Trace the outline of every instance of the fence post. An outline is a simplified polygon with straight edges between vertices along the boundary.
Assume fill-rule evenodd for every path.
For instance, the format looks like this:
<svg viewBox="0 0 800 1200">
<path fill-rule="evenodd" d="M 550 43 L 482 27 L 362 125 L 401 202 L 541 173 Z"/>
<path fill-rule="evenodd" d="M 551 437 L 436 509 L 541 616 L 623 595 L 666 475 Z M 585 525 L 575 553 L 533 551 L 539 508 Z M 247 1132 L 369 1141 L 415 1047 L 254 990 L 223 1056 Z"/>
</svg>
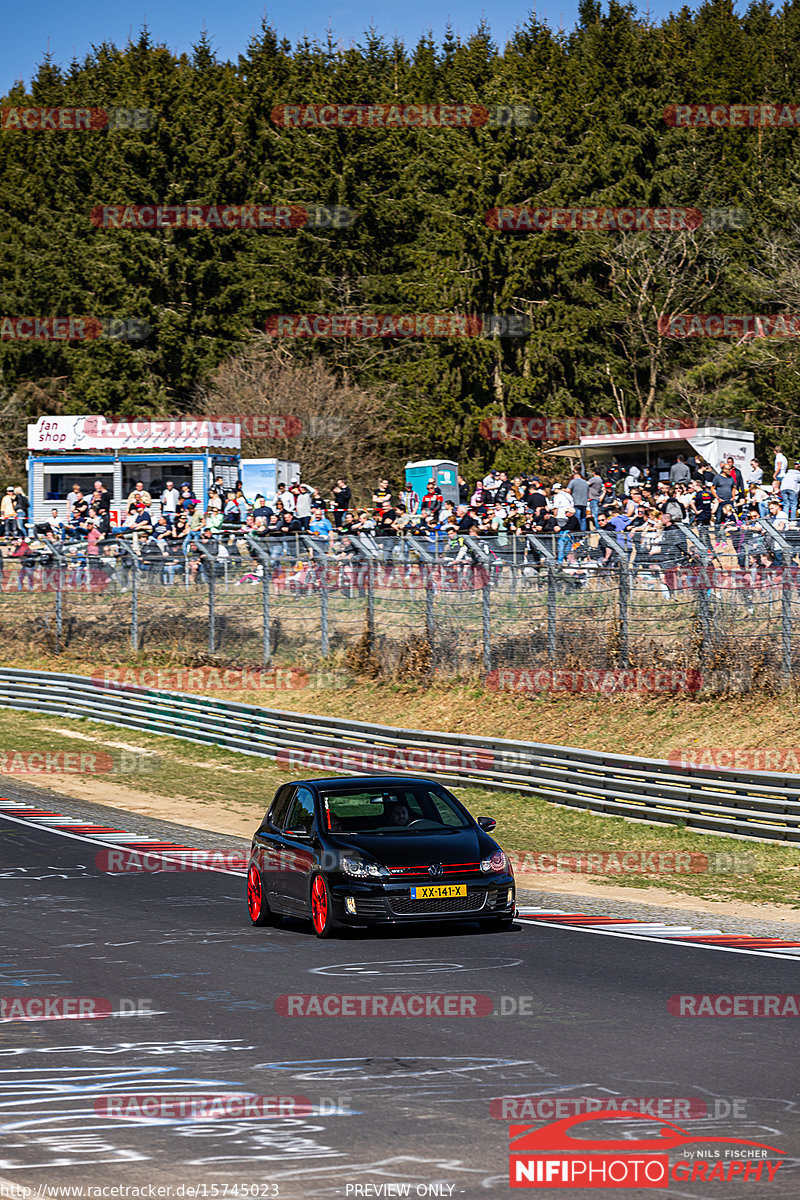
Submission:
<svg viewBox="0 0 800 1200">
<path fill-rule="evenodd" d="M 366 631 L 368 646 L 368 654 L 372 653 L 374 647 L 375 631 L 375 600 L 373 562 L 368 556 L 365 561 L 366 573 L 366 597 L 367 601 L 366 622 Z"/>
<path fill-rule="evenodd" d="M 63 560 L 59 560 L 57 567 L 57 582 L 55 602 L 55 653 L 60 655 L 61 651 L 62 624 L 63 610 L 63 590 L 65 575 L 65 566 Z"/>
<path fill-rule="evenodd" d="M 209 622 L 208 643 L 209 653 L 213 654 L 215 651 L 215 585 L 216 581 L 215 560 L 213 556 L 209 555 L 206 558 L 210 561 L 209 572 L 209 611 L 208 618 Z"/>
<path fill-rule="evenodd" d="M 556 575 L 557 563 L 551 558 L 547 563 L 548 598 L 547 603 L 548 635 L 548 660 L 552 663 L 556 658 Z"/>
<path fill-rule="evenodd" d="M 330 651 L 329 636 L 328 601 L 329 603 L 327 570 L 328 558 L 320 547 L 317 552 L 321 561 L 320 584 L 320 610 L 321 632 L 321 654 L 323 659 L 328 659 Z"/>
<path fill-rule="evenodd" d="M 138 651 L 138 564 L 134 555 L 132 553 L 131 574 L 131 644 L 134 651 Z"/>
<path fill-rule="evenodd" d="M 245 541 L 250 549 L 251 555 L 259 561 L 262 571 L 262 662 L 264 667 L 268 667 L 271 659 L 270 618 L 269 595 L 270 573 L 270 557 L 252 535 L 246 534 Z"/>
<path fill-rule="evenodd" d="M 428 640 L 431 647 L 432 658 L 435 633 L 434 598 L 434 583 L 432 567 L 428 564 L 426 572 L 426 628 Z"/>
<path fill-rule="evenodd" d="M 630 585 L 630 571 L 627 560 L 619 563 L 619 659 L 621 668 L 627 671 L 629 664 L 629 607 Z"/>
<path fill-rule="evenodd" d="M 791 566 L 787 562 L 782 573 L 782 671 L 784 684 L 789 687 L 792 677 L 792 595 Z"/>
<path fill-rule="evenodd" d="M 482 626 L 483 648 L 483 664 L 484 672 L 488 674 L 491 669 L 491 590 L 488 581 L 482 586 Z"/>
</svg>

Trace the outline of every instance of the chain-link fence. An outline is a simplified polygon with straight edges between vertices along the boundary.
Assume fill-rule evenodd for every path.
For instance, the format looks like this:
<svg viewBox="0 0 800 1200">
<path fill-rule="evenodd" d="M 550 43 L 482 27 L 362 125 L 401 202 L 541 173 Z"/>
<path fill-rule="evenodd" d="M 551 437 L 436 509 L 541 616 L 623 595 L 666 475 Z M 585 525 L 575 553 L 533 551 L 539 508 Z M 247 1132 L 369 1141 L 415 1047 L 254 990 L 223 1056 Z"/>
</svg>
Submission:
<svg viewBox="0 0 800 1200">
<path fill-rule="evenodd" d="M 800 666 L 793 642 L 800 625 L 800 533 L 781 534 L 766 520 L 756 528 L 708 532 L 678 525 L 671 536 L 612 530 L 482 538 L 466 535 L 338 536 L 331 545 L 305 533 L 277 539 L 238 536 L 192 545 L 189 553 L 149 554 L 121 539 L 107 552 L 90 556 L 84 543 L 59 547 L 17 561 L 5 558 L 0 599 L 0 636 L 8 651 L 38 645 L 56 653 L 72 648 L 100 663 L 126 660 L 135 651 L 179 661 L 213 661 L 241 666 L 336 667 L 351 674 L 402 680 L 442 678 L 483 679 L 493 688 L 517 691 L 618 691 L 641 687 L 656 691 L 731 693 L 789 687 Z"/>
</svg>

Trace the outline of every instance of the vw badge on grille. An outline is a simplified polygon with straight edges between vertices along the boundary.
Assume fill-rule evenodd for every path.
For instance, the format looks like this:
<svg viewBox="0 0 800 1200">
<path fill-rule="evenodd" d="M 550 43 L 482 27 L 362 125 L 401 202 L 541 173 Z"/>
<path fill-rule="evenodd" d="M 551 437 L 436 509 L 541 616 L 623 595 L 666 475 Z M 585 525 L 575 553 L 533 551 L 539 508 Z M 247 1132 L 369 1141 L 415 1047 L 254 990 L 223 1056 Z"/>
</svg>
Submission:
<svg viewBox="0 0 800 1200">
<path fill-rule="evenodd" d="M 428 871 L 429 875 L 433 878 L 440 878 L 443 874 L 443 867 L 441 863 L 434 863 L 429 866 Z"/>
</svg>

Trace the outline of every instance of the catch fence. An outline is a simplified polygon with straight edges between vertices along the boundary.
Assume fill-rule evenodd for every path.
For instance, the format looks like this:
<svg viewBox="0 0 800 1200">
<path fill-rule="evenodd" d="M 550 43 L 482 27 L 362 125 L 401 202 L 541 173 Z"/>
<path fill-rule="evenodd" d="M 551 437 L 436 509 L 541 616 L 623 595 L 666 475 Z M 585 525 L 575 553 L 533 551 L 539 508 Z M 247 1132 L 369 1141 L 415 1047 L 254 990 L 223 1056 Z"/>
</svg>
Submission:
<svg viewBox="0 0 800 1200">
<path fill-rule="evenodd" d="M 122 538 L 105 554 L 89 556 L 83 543 L 51 550 L 48 561 L 5 562 L 0 599 L 0 644 L 45 644 L 54 653 L 77 647 L 101 662 L 117 661 L 140 651 L 241 665 L 337 666 L 346 674 L 399 679 L 482 679 L 502 691 L 625 691 L 642 679 L 645 690 L 738 693 L 760 688 L 778 691 L 794 684 L 799 665 L 794 643 L 799 624 L 798 544 L 764 522 L 759 530 L 721 532 L 714 540 L 684 526 L 685 549 L 670 560 L 657 540 L 606 533 L 476 537 L 466 536 L 338 537 L 332 548 L 307 533 L 280 539 L 231 536 L 218 556 L 196 547 L 191 555 L 147 558 Z M 656 671 L 661 682 L 648 684 L 643 673 Z"/>
</svg>

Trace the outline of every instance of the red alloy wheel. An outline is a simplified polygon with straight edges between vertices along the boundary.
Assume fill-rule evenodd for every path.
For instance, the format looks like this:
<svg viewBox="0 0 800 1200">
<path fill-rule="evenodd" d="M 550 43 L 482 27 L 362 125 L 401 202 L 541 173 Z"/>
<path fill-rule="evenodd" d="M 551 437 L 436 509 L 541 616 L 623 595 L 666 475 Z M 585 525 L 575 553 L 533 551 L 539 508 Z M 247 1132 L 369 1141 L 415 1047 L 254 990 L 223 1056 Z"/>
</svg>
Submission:
<svg viewBox="0 0 800 1200">
<path fill-rule="evenodd" d="M 318 874 L 313 881 L 311 891 L 311 916 L 316 935 L 321 938 L 328 937 L 335 924 L 332 915 L 332 907 L 326 882 L 323 876 Z"/>
<path fill-rule="evenodd" d="M 269 917 L 269 911 L 263 896 L 263 887 L 260 872 L 256 863 L 250 863 L 247 879 L 247 903 L 250 920 L 253 925 L 263 925 L 268 923 Z"/>
</svg>

